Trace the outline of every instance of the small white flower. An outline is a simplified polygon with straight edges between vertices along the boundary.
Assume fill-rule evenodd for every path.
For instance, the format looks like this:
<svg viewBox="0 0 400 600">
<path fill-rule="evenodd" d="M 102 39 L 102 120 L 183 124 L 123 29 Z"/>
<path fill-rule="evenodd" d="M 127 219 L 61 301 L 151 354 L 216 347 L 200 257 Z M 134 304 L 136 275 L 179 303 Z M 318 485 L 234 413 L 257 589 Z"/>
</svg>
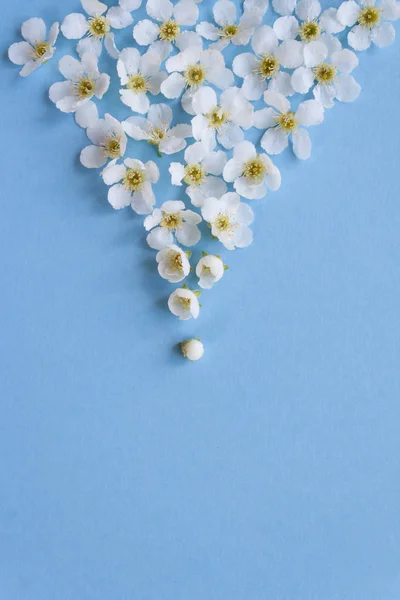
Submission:
<svg viewBox="0 0 400 600">
<path fill-rule="evenodd" d="M 173 116 L 172 109 L 166 104 L 161 103 L 151 105 L 148 112 L 147 119 L 143 117 L 131 117 L 122 123 L 127 134 L 132 138 L 136 140 L 145 140 L 156 147 L 159 155 L 166 154 L 170 155 L 178 152 L 182 150 L 186 147 L 186 142 L 185 138 L 192 137 L 192 129 L 191 125 L 183 124 L 178 124 L 171 128 L 171 124 Z"/>
<path fill-rule="evenodd" d="M 260 129 L 267 129 L 260 142 L 261 146 L 270 154 L 280 154 L 288 145 L 289 136 L 291 136 L 293 149 L 294 154 L 300 159 L 309 159 L 311 152 L 311 141 L 308 132 L 304 127 L 320 124 L 324 118 L 324 107 L 316 100 L 308 100 L 301 103 L 295 112 L 291 110 L 290 102 L 283 96 L 275 92 L 266 91 L 264 95 L 265 102 L 269 107 L 256 112 L 255 115 L 255 126 Z"/>
<path fill-rule="evenodd" d="M 233 70 L 236 75 L 244 79 L 242 89 L 247 100 L 258 100 L 267 88 L 281 93 L 285 95 L 294 95 L 290 82 L 290 75 L 280 70 L 281 67 L 293 69 L 301 65 L 303 61 L 302 43 L 295 40 L 284 41 L 280 45 L 275 30 L 265 24 L 257 28 L 254 33 L 251 44 L 255 54 L 247 52 L 236 56 L 233 62 Z"/>
<path fill-rule="evenodd" d="M 395 31 L 393 26 L 390 21 L 397 21 L 400 17 L 400 3 L 395 0 L 383 0 L 377 3 L 373 0 L 359 0 L 359 4 L 353 0 L 349 0 L 342 3 L 337 12 L 337 18 L 344 26 L 353 28 L 349 31 L 347 39 L 349 44 L 354 50 L 361 51 L 367 49 L 372 43 L 378 47 L 385 47 L 391 44 L 395 37 Z"/>
<path fill-rule="evenodd" d="M 359 96 L 361 88 L 354 78 L 350 74 L 358 64 L 358 58 L 352 51 L 345 49 L 333 53 L 330 58 L 330 62 L 327 60 L 328 54 L 316 63 L 313 59 L 308 60 L 305 66 L 297 68 L 292 75 L 292 85 L 295 91 L 302 94 L 306 93 L 315 85 L 313 92 L 315 98 L 326 108 L 330 108 L 334 106 L 334 99 L 344 102 L 349 102 L 354 100 Z"/>
<path fill-rule="evenodd" d="M 64 36 L 69 39 L 80 39 L 77 46 L 77 51 L 80 56 L 87 52 L 93 52 L 99 57 L 102 51 L 102 47 L 103 39 L 107 52 L 114 58 L 118 58 L 118 52 L 114 42 L 114 35 L 111 31 L 111 28 L 118 29 L 124 28 L 133 23 L 131 12 L 140 6 L 142 0 L 119 0 L 119 6 L 109 8 L 103 3 L 98 0 L 81 0 L 83 10 L 87 13 L 88 17 L 80 13 L 72 13 L 66 16 L 61 26 L 61 30 Z"/>
<path fill-rule="evenodd" d="M 198 141 L 202 141 L 209 150 L 213 150 L 217 144 L 216 137 L 223 147 L 230 149 L 243 140 L 244 136 L 241 128 L 248 129 L 253 125 L 254 111 L 252 104 L 246 100 L 242 90 L 236 87 L 229 88 L 221 93 L 219 103 L 215 92 L 210 86 L 203 86 L 194 94 L 192 104 L 193 110 L 196 115 L 192 120 L 193 137 Z"/>
<path fill-rule="evenodd" d="M 108 193 L 108 201 L 114 209 L 120 209 L 130 205 L 135 212 L 139 214 L 148 214 L 151 212 L 155 202 L 155 197 L 152 188 L 152 184 L 157 182 L 159 178 L 159 170 L 157 166 L 153 161 L 149 161 L 145 164 L 139 160 L 127 158 L 123 164 L 117 164 L 117 160 L 112 160 L 101 173 L 103 180 L 106 185 L 111 186 Z"/>
<path fill-rule="evenodd" d="M 161 250 L 157 253 L 156 258 L 158 265 L 158 271 L 161 277 L 172 283 L 176 283 L 181 281 L 190 273 L 190 265 L 188 255 L 190 256 L 190 252 L 187 253 L 177 246 L 173 244 Z"/>
<path fill-rule="evenodd" d="M 198 285 L 204 289 L 211 289 L 215 283 L 219 281 L 222 278 L 227 267 L 224 264 L 220 256 L 203 253 L 202 257 L 199 261 L 196 267 L 196 274 L 199 279 Z"/>
<path fill-rule="evenodd" d="M 243 46 L 248 44 L 253 33 L 255 26 L 261 22 L 259 14 L 255 11 L 245 11 L 237 23 L 237 12 L 235 4 L 229 0 L 217 0 L 214 5 L 213 10 L 214 18 L 217 26 L 207 21 L 200 22 L 196 27 L 196 31 L 203 37 L 208 40 L 215 42 L 209 46 L 210 49 L 221 50 L 225 48 L 231 43 L 236 46 L 240 45 Z"/>
<path fill-rule="evenodd" d="M 125 48 L 120 54 L 117 64 L 117 68 L 121 83 L 125 88 L 120 90 L 121 98 L 123 103 L 131 108 L 131 110 L 142 114 L 146 114 L 150 106 L 150 102 L 147 96 L 148 92 L 155 96 L 160 93 L 160 84 L 168 75 L 164 72 L 160 72 L 161 59 L 154 51 L 147 51 L 142 57 L 136 48 Z"/>
<path fill-rule="evenodd" d="M 125 154 L 127 142 L 127 139 L 121 123 L 109 114 L 105 114 L 104 119 L 98 119 L 95 124 L 88 127 L 86 131 L 88 137 L 93 145 L 86 146 L 82 151 L 80 155 L 81 164 L 87 168 L 98 168 L 103 166 L 108 160 L 112 160 L 120 158 Z"/>
<path fill-rule="evenodd" d="M 226 155 L 223 151 L 213 152 L 208 151 L 202 142 L 197 142 L 186 148 L 184 156 L 186 166 L 178 162 L 171 162 L 169 169 L 171 176 L 171 181 L 173 185 L 182 186 L 182 181 L 187 185 L 186 192 L 191 199 L 192 204 L 197 207 L 201 207 L 205 198 L 212 196 L 218 197 L 225 193 L 227 188 L 225 183 L 221 178 L 216 176 L 221 174 L 226 163 Z"/>
<path fill-rule="evenodd" d="M 228 161 L 222 174 L 226 182 L 233 182 L 236 192 L 247 199 L 259 199 L 265 197 L 268 188 L 272 191 L 279 189 L 281 182 L 281 177 L 279 169 L 274 165 L 269 157 L 265 153 L 257 154 L 254 144 L 248 141 L 244 141 L 234 147 L 233 154 L 233 158 Z"/>
<path fill-rule="evenodd" d="M 253 212 L 248 205 L 240 201 L 240 196 L 234 192 L 228 192 L 219 199 L 211 197 L 206 199 L 201 210 L 203 218 L 211 225 L 211 233 L 229 250 L 246 247 L 251 244 L 253 237 L 252 232 L 248 225 L 251 224 L 254 218 Z"/>
<path fill-rule="evenodd" d="M 201 359 L 204 353 L 204 347 L 201 341 L 194 338 L 189 340 L 185 341 L 180 344 L 183 355 L 185 357 L 192 362 Z"/>
<path fill-rule="evenodd" d="M 198 298 L 200 294 L 200 291 L 193 291 L 185 287 L 174 290 L 169 297 L 168 302 L 168 306 L 171 313 L 179 317 L 180 320 L 188 320 L 192 318 L 197 319 L 199 315 L 200 309 Z"/>
<path fill-rule="evenodd" d="M 146 10 L 149 16 L 158 21 L 158 23 L 145 19 L 138 22 L 133 29 L 133 37 L 138 44 L 146 46 L 150 44 L 150 49 L 156 51 L 159 55 L 161 60 L 165 60 L 170 54 L 174 45 L 181 51 L 190 46 L 198 46 L 202 49 L 202 41 L 199 35 L 193 31 L 181 31 L 181 26 L 192 26 L 197 22 L 198 16 L 198 8 L 194 0 L 180 0 L 174 5 L 168 0 L 148 0 L 146 6 Z"/>
<path fill-rule="evenodd" d="M 203 85 L 207 83 L 211 83 L 220 89 L 225 89 L 231 86 L 233 82 L 233 73 L 225 67 L 224 59 L 221 53 L 215 50 L 203 50 L 198 47 L 189 47 L 178 54 L 168 59 L 166 63 L 166 69 L 170 74 L 161 85 L 161 91 L 165 97 L 171 99 L 180 97 L 185 88 L 187 88 L 183 96 L 181 101 L 183 109 L 190 114 L 193 114 L 192 103 L 193 94 Z"/>
<path fill-rule="evenodd" d="M 74 112 L 81 106 L 86 103 L 95 95 L 100 100 L 108 90 L 110 82 L 110 78 L 108 74 L 100 74 L 98 68 L 98 60 L 96 55 L 92 53 L 86 53 L 82 57 L 80 61 L 71 56 L 65 56 L 58 62 L 58 67 L 62 75 L 65 77 L 66 81 L 53 84 L 49 90 L 49 97 L 56 105 L 59 110 L 69 113 Z"/>
<path fill-rule="evenodd" d="M 160 208 L 156 208 L 144 221 L 144 226 L 147 231 L 151 230 L 146 239 L 149 246 L 154 249 L 160 250 L 174 243 L 174 233 L 178 242 L 187 247 L 194 246 L 200 240 L 201 234 L 197 226 L 202 221 L 201 216 L 191 210 L 185 210 L 185 204 L 181 201 L 175 201 L 171 200 L 163 203 Z"/>
<path fill-rule="evenodd" d="M 40 18 L 31 18 L 23 23 L 21 29 L 21 35 L 26 41 L 15 43 L 10 46 L 8 50 L 9 59 L 15 64 L 24 66 L 20 72 L 21 76 L 25 77 L 31 74 L 37 68 L 48 61 L 54 54 L 56 49 L 55 45 L 59 32 L 59 23 L 55 22 L 51 27 L 49 33 L 49 38 L 47 41 L 47 32 L 45 22 Z"/>
</svg>

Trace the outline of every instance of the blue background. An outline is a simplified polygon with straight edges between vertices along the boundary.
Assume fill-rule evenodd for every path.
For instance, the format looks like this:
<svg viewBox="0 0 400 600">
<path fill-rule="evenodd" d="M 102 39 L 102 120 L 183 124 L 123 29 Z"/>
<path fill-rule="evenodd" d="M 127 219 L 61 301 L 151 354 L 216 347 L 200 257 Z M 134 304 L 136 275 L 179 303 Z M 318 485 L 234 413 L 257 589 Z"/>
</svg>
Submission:
<svg viewBox="0 0 400 600">
<path fill-rule="evenodd" d="M 275 159 L 284 177 L 280 191 L 252 204 L 256 212 L 254 244 L 246 250 L 222 254 L 231 268 L 212 292 L 204 292 L 202 313 L 197 322 L 181 323 L 164 308 L 171 286 L 157 276 L 153 251 L 145 246 L 141 219 L 128 209 L 115 213 L 107 203 L 106 190 L 96 172 L 82 169 L 77 156 L 88 140 L 70 116 L 60 114 L 47 98 L 47 88 L 59 78 L 56 58 L 25 81 L 18 76 L 18 68 L 6 60 L 6 47 L 17 39 L 21 22 L 38 14 L 50 22 L 80 8 L 77 0 L 20 0 L 2 3 L 0 31 L 4 55 L 1 62 L 0 375 L 0 600 L 397 600 L 400 596 L 399 341 L 400 265 L 399 144 L 400 69 L 398 40 L 390 48 L 361 53 L 356 77 L 364 88 L 357 102 L 327 111 L 325 122 L 312 130 L 313 154 L 308 162 L 295 161 L 289 151 Z M 202 337 L 207 352 L 196 365 L 182 359 L 174 345 L 192 335 Z M 167 158 L 161 160 L 162 180 L 155 188 L 159 201 L 186 196 L 169 183 Z M 117 78 L 102 106 L 121 119 L 129 113 L 118 101 Z M 129 155 L 154 159 L 154 148 L 131 142 Z M 74 43 L 60 38 L 57 57 L 72 50 Z M 131 44 L 130 28 L 117 35 L 120 46 Z M 110 71 L 114 63 L 104 57 L 102 67 Z"/>
</svg>

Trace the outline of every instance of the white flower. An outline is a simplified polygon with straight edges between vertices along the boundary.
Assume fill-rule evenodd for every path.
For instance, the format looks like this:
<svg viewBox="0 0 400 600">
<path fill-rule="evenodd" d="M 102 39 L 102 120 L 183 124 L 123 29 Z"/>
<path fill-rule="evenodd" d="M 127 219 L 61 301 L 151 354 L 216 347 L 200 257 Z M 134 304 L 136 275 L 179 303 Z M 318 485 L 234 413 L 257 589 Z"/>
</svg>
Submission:
<svg viewBox="0 0 400 600">
<path fill-rule="evenodd" d="M 179 317 L 180 320 L 188 320 L 192 318 L 197 319 L 199 315 L 200 309 L 198 298 L 200 291 L 193 291 L 185 287 L 177 288 L 169 297 L 168 302 L 168 306 L 171 313 Z"/>
<path fill-rule="evenodd" d="M 118 51 L 114 43 L 114 35 L 110 28 L 119 29 L 125 28 L 133 22 L 130 12 L 140 7 L 141 0 L 119 0 L 119 6 L 109 8 L 103 3 L 98 0 L 81 0 L 82 8 L 87 13 L 88 18 L 80 13 L 72 13 L 66 16 L 61 26 L 61 30 L 64 36 L 69 39 L 81 39 L 77 46 L 77 51 L 80 56 L 87 52 L 93 52 L 98 56 L 101 56 L 103 39 L 107 52 L 114 58 L 118 58 Z"/>
<path fill-rule="evenodd" d="M 164 72 L 160 72 L 161 59 L 154 51 L 147 51 L 142 57 L 136 48 L 125 48 L 120 54 L 117 64 L 117 68 L 121 83 L 126 88 L 120 90 L 121 98 L 122 102 L 136 112 L 143 114 L 147 113 L 150 106 L 150 102 L 147 96 L 147 91 L 156 96 L 160 91 L 160 84 L 168 75 Z"/>
<path fill-rule="evenodd" d="M 139 45 L 150 45 L 150 49 L 155 51 L 160 55 L 161 60 L 165 60 L 170 54 L 174 45 L 181 51 L 190 46 L 198 46 L 202 49 L 202 41 L 199 35 L 193 31 L 181 31 L 181 26 L 192 26 L 197 22 L 198 16 L 198 9 L 195 0 L 180 0 L 174 5 L 168 0 L 148 0 L 146 6 L 146 10 L 149 16 L 160 23 L 155 23 L 147 19 L 142 20 L 137 23 L 133 30 L 133 37 Z"/>
<path fill-rule="evenodd" d="M 23 23 L 21 29 L 21 35 L 26 41 L 15 43 L 10 46 L 8 50 L 9 59 L 15 64 L 24 66 L 20 72 L 21 76 L 25 77 L 31 74 L 37 68 L 48 61 L 55 54 L 55 45 L 59 32 L 59 23 L 55 22 L 51 27 L 49 33 L 49 38 L 47 41 L 47 32 L 45 22 L 40 18 L 31 18 Z"/>
<path fill-rule="evenodd" d="M 106 167 L 101 174 L 105 184 L 111 187 L 108 193 L 108 201 L 114 209 L 120 209 L 130 205 L 135 212 L 139 214 L 148 214 L 151 212 L 155 202 L 155 198 L 152 188 L 152 184 L 157 182 L 159 178 L 159 170 L 157 166 L 153 161 L 149 161 L 145 164 L 139 160 L 133 159 L 125 159 L 124 164 L 117 164 L 116 160 L 112 160 Z"/>
<path fill-rule="evenodd" d="M 194 338 L 189 340 L 185 341 L 180 344 L 183 355 L 191 361 L 196 361 L 202 358 L 204 351 L 204 347 L 201 341 Z"/>
<path fill-rule="evenodd" d="M 84 148 L 80 155 L 81 164 L 87 168 L 98 168 L 103 166 L 109 159 L 114 160 L 122 157 L 126 152 L 127 139 L 121 123 L 109 114 L 105 114 L 104 119 L 98 119 L 95 124 L 88 127 L 86 133 L 92 144 Z"/>
<path fill-rule="evenodd" d="M 255 113 L 255 126 L 260 129 L 267 129 L 262 138 L 260 144 L 269 154 L 280 154 L 288 145 L 289 136 L 291 136 L 294 154 L 300 159 L 309 159 L 311 152 L 311 141 L 307 130 L 302 127 L 320 124 L 324 118 L 324 110 L 321 104 L 316 100 L 308 100 L 301 103 L 295 112 L 291 110 L 290 102 L 283 96 L 275 92 L 265 91 L 264 98 L 266 104 L 274 108 L 265 108 Z"/>
<path fill-rule="evenodd" d="M 221 89 L 225 89 L 232 85 L 233 81 L 233 75 L 231 71 L 225 67 L 224 59 L 221 53 L 215 50 L 203 50 L 198 47 L 189 47 L 178 54 L 168 59 L 166 63 L 166 69 L 170 74 L 161 85 L 161 91 L 165 97 L 170 99 L 177 98 L 181 95 L 184 89 L 187 88 L 181 100 L 183 109 L 190 114 L 193 114 L 192 103 L 193 94 L 203 85 L 207 82 L 212 84 Z"/>
<path fill-rule="evenodd" d="M 358 51 L 367 49 L 372 43 L 379 47 L 384 47 L 390 45 L 393 41 L 395 37 L 395 31 L 393 26 L 389 21 L 397 21 L 400 17 L 400 3 L 393 0 L 383 0 L 376 4 L 374 0 L 360 0 L 358 4 L 353 0 L 349 0 L 342 3 L 338 10 L 337 15 L 338 20 L 345 26 L 352 27 L 348 34 L 348 42 L 351 47 Z"/>
<path fill-rule="evenodd" d="M 227 267 L 224 264 L 222 260 L 219 256 L 207 254 L 203 252 L 203 256 L 199 261 L 196 267 L 196 275 L 199 279 L 198 285 L 204 289 L 211 289 L 216 282 L 217 282 L 222 278 Z"/>
<path fill-rule="evenodd" d="M 188 255 L 190 256 L 190 252 L 186 253 L 176 245 L 173 244 L 163 249 L 162 249 L 157 253 L 156 258 L 158 265 L 158 271 L 161 277 L 172 283 L 176 283 L 181 281 L 190 273 L 190 265 Z"/>
<path fill-rule="evenodd" d="M 253 125 L 254 111 L 252 104 L 246 100 L 242 90 L 236 87 L 229 88 L 221 93 L 219 103 L 215 91 L 208 86 L 203 86 L 194 94 L 192 102 L 193 111 L 196 115 L 192 120 L 193 137 L 198 141 L 202 141 L 209 150 L 213 150 L 216 145 L 216 137 L 221 145 L 229 150 L 245 138 L 241 128 L 248 129 Z"/>
<path fill-rule="evenodd" d="M 320 60 L 316 63 L 313 59 L 309 59 L 304 67 L 300 67 L 293 72 L 292 77 L 292 85 L 295 91 L 299 93 L 304 94 L 308 92 L 314 84 L 316 84 L 313 90 L 314 97 L 326 108 L 330 108 L 334 106 L 334 99 L 345 102 L 349 102 L 355 100 L 359 95 L 361 88 L 354 78 L 350 74 L 358 64 L 358 58 L 352 51 L 345 49 L 333 53 L 330 62 L 326 60 L 328 57 L 328 53 Z"/>
<path fill-rule="evenodd" d="M 185 124 L 179 124 L 171 128 L 171 123 L 173 116 L 172 109 L 166 104 L 161 103 L 151 105 L 148 112 L 147 119 L 143 117 L 131 117 L 122 123 L 127 134 L 132 138 L 136 140 L 145 140 L 156 147 L 159 155 L 166 154 L 170 155 L 178 152 L 182 150 L 186 147 L 186 142 L 185 138 L 192 137 L 192 126 Z"/>
<path fill-rule="evenodd" d="M 163 203 L 160 207 L 155 209 L 152 214 L 147 217 L 144 222 L 144 226 L 147 231 L 151 230 L 146 239 L 149 246 L 154 249 L 160 250 L 174 243 L 174 233 L 178 242 L 185 246 L 194 246 L 200 240 L 201 234 L 197 226 L 202 221 L 201 216 L 191 210 L 185 210 L 185 204 L 181 201 L 175 201 L 171 200 Z"/>
<path fill-rule="evenodd" d="M 290 81 L 290 75 L 280 70 L 281 66 L 292 69 L 301 65 L 303 61 L 302 43 L 294 40 L 287 40 L 279 45 L 278 37 L 273 29 L 265 24 L 257 28 L 254 33 L 251 44 L 255 54 L 247 52 L 236 56 L 233 62 L 233 70 L 236 75 L 244 79 L 242 89 L 247 100 L 258 100 L 267 88 L 288 95 L 294 94 Z"/>
<path fill-rule="evenodd" d="M 208 222 L 211 226 L 212 235 L 216 237 L 229 250 L 233 250 L 237 247 L 240 248 L 247 247 L 252 241 L 253 237 L 251 229 L 247 226 L 253 221 L 254 217 L 253 212 L 248 205 L 240 201 L 240 196 L 234 192 L 228 192 L 219 199 L 212 197 L 206 199 L 201 210 L 204 220 Z"/>
<path fill-rule="evenodd" d="M 226 163 L 226 155 L 223 151 L 213 152 L 208 151 L 202 142 L 197 142 L 186 148 L 184 156 L 186 165 L 176 162 L 171 162 L 169 169 L 171 176 L 171 181 L 173 185 L 182 186 L 182 181 L 187 184 L 186 192 L 189 196 L 193 205 L 197 207 L 201 207 L 205 198 L 212 196 L 220 197 L 227 190 L 225 182 L 217 176 L 221 174 Z"/>
<path fill-rule="evenodd" d="M 214 18 L 217 26 L 207 21 L 200 22 L 196 27 L 196 31 L 203 37 L 208 40 L 215 42 L 209 46 L 210 49 L 221 50 L 225 48 L 231 43 L 236 46 L 239 45 L 243 46 L 248 44 L 253 33 L 255 26 L 261 22 L 259 14 L 255 11 L 245 11 L 237 24 L 237 12 L 235 4 L 229 0 L 217 0 L 214 5 L 213 10 Z"/>
<path fill-rule="evenodd" d="M 110 82 L 110 78 L 108 74 L 100 74 L 98 68 L 98 60 L 96 55 L 92 53 L 85 53 L 80 61 L 71 56 L 65 56 L 59 61 L 58 66 L 61 73 L 67 81 L 54 83 L 49 90 L 49 97 L 56 105 L 59 110 L 69 113 L 74 112 L 81 106 L 86 103 L 95 95 L 100 100 L 108 90 Z"/>
<path fill-rule="evenodd" d="M 257 154 L 255 147 L 250 141 L 244 141 L 234 147 L 233 154 L 233 158 L 228 161 L 222 174 L 226 182 L 233 182 L 236 192 L 247 199 L 259 199 L 264 197 L 267 193 L 268 188 L 272 191 L 279 189 L 281 182 L 281 177 L 279 169 L 274 165 L 269 157 L 265 153 Z"/>
</svg>

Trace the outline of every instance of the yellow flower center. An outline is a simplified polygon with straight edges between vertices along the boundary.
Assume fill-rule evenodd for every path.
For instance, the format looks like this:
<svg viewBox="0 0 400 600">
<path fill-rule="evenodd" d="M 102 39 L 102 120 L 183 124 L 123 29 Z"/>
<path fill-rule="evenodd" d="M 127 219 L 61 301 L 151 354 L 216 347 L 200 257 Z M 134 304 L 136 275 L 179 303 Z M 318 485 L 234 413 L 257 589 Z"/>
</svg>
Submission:
<svg viewBox="0 0 400 600">
<path fill-rule="evenodd" d="M 321 63 L 314 68 L 314 78 L 319 84 L 323 84 L 328 85 L 334 81 L 337 75 L 337 69 L 332 65 L 328 63 Z"/>
<path fill-rule="evenodd" d="M 183 267 L 181 254 L 171 250 L 168 254 L 168 263 L 170 268 L 174 271 L 181 271 Z"/>
<path fill-rule="evenodd" d="M 230 38 L 234 37 L 237 33 L 238 33 L 239 29 L 238 25 L 233 24 L 229 24 L 225 26 L 224 26 L 221 32 L 221 37 Z"/>
<path fill-rule="evenodd" d="M 298 127 L 298 123 L 293 112 L 289 111 L 290 112 L 280 114 L 276 119 L 278 127 L 282 129 L 287 133 L 295 131 Z"/>
<path fill-rule="evenodd" d="M 279 61 L 274 55 L 270 54 L 266 54 L 261 57 L 258 63 L 256 70 L 256 72 L 260 77 L 264 79 L 268 79 L 272 77 L 279 71 L 280 65 Z"/>
<path fill-rule="evenodd" d="M 361 9 L 358 18 L 358 22 L 362 27 L 370 29 L 374 27 L 379 23 L 381 16 L 379 9 L 375 6 L 368 6 Z"/>
<path fill-rule="evenodd" d="M 251 182 L 258 182 L 263 179 L 263 178 L 266 173 L 266 168 L 259 155 L 258 154 L 255 158 L 250 160 L 245 163 L 243 172 L 243 176 Z"/>
<path fill-rule="evenodd" d="M 140 189 L 143 184 L 145 180 L 143 172 L 138 169 L 128 168 L 127 169 L 123 180 L 123 184 L 130 192 L 134 192 Z"/>
<path fill-rule="evenodd" d="M 180 213 L 163 213 L 163 216 L 160 222 L 160 226 L 167 229 L 171 230 L 175 230 L 181 227 L 182 223 L 182 219 Z"/>
<path fill-rule="evenodd" d="M 130 76 L 127 85 L 126 83 L 126 88 L 137 93 L 145 93 L 147 90 L 147 83 L 146 79 L 142 74 L 138 73 L 135 74 Z"/>
<path fill-rule="evenodd" d="M 47 42 L 43 42 L 38 44 L 33 48 L 33 56 L 34 60 L 38 60 L 42 58 L 46 52 L 50 51 L 50 44 Z"/>
<path fill-rule="evenodd" d="M 187 68 L 184 74 L 184 78 L 185 80 L 186 86 L 195 87 L 199 87 L 205 80 L 206 76 L 205 69 L 200 65 L 192 65 Z"/>
<path fill-rule="evenodd" d="M 119 158 L 121 156 L 121 152 L 120 137 L 116 135 L 112 134 L 107 139 L 102 145 L 103 152 L 105 156 L 111 159 Z"/>
<path fill-rule="evenodd" d="M 219 213 L 216 218 L 214 222 L 214 228 L 220 233 L 227 233 L 230 235 L 232 235 L 234 231 L 238 226 L 238 224 L 232 222 L 232 214 L 226 210 L 225 212 Z"/>
<path fill-rule="evenodd" d="M 228 118 L 228 113 L 225 113 L 220 106 L 216 106 L 212 111 L 212 112 L 207 115 L 209 121 L 209 125 L 214 128 L 216 129 L 220 128 L 223 124 L 227 122 Z"/>
<path fill-rule="evenodd" d="M 184 171 L 185 172 L 184 176 L 184 180 L 187 185 L 198 186 L 202 184 L 205 178 L 205 174 L 204 170 L 201 165 L 195 164 L 186 165 Z"/>
<path fill-rule="evenodd" d="M 159 144 L 165 136 L 167 128 L 157 127 L 153 127 L 149 132 L 149 138 L 148 142 L 151 144 L 158 146 Z"/>
<path fill-rule="evenodd" d="M 159 32 L 159 38 L 166 41 L 173 42 L 180 33 L 180 27 L 173 19 L 169 19 L 163 23 L 160 27 Z"/>
<path fill-rule="evenodd" d="M 190 310 L 191 300 L 190 298 L 184 297 L 179 297 L 178 302 L 179 300 L 179 303 L 185 311 L 188 310 Z"/>
<path fill-rule="evenodd" d="M 95 86 L 95 82 L 91 79 L 87 77 L 82 77 L 75 85 L 76 94 L 80 100 L 85 99 L 90 97 L 94 94 Z"/>
<path fill-rule="evenodd" d="M 309 21 L 302 24 L 299 29 L 299 36 L 302 41 L 307 42 L 313 41 L 320 37 L 321 31 L 320 27 L 316 21 Z"/>
<path fill-rule="evenodd" d="M 110 32 L 110 24 L 106 17 L 102 16 L 97 16 L 89 19 L 88 23 L 89 29 L 88 28 L 89 35 L 102 39 L 106 34 Z"/>
</svg>

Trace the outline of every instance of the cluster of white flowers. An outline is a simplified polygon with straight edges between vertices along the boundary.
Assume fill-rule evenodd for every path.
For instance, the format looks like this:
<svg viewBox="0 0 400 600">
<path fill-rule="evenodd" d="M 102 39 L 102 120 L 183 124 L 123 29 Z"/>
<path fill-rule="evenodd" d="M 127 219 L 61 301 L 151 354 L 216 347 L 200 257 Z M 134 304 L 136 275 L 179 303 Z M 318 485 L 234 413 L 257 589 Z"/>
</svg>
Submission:
<svg viewBox="0 0 400 600">
<path fill-rule="evenodd" d="M 64 80 L 50 86 L 49 98 L 61 112 L 74 113 L 76 123 L 85 130 L 91 143 L 81 150 L 80 159 L 84 168 L 101 169 L 100 175 L 108 189 L 108 201 L 115 210 L 130 206 L 138 215 L 145 215 L 144 224 L 148 246 L 157 251 L 155 261 L 161 278 L 181 286 L 172 291 L 167 302 L 170 312 L 181 320 L 198 319 L 200 311 L 199 297 L 201 290 L 189 288 L 185 279 L 196 276 L 198 288 L 209 290 L 223 277 L 227 267 L 219 255 L 201 251 L 193 264 L 192 252 L 181 248 L 195 248 L 208 233 L 208 241 L 229 250 L 247 247 L 254 239 L 250 226 L 254 218 L 252 207 L 241 199 L 260 200 L 281 186 L 281 173 L 270 157 L 280 153 L 291 143 L 295 157 L 304 160 L 311 156 L 311 139 L 307 127 L 322 124 L 326 109 L 334 108 L 335 102 L 351 102 L 359 96 L 360 86 L 352 74 L 358 65 L 357 51 L 365 50 L 372 44 L 378 47 L 388 46 L 395 38 L 393 22 L 400 18 L 400 0 L 346 0 L 338 7 L 323 11 L 318 0 L 272 0 L 272 8 L 268 12 L 269 0 L 244 0 L 239 15 L 236 4 L 230 0 L 218 0 L 212 5 L 212 21 L 200 20 L 199 0 L 144 0 L 147 18 L 137 21 L 132 13 L 141 7 L 142 0 L 120 0 L 110 7 L 98 0 L 80 0 L 82 11 L 67 15 L 61 25 L 54 23 L 47 34 L 46 24 L 39 18 L 31 18 L 22 25 L 21 33 L 24 40 L 11 45 L 7 54 L 12 62 L 23 67 L 19 74 L 25 77 L 53 57 L 59 30 L 69 40 L 79 40 L 76 47 L 78 57 L 66 55 L 57 63 Z M 106 112 L 100 117 L 95 98 L 101 100 L 110 87 L 110 74 L 99 71 L 103 45 L 115 63 L 114 74 L 119 77 L 121 102 L 134 114 L 121 122 Z M 167 161 L 172 185 L 177 186 L 176 198 L 157 197 L 152 188 L 160 179 L 159 166 L 153 161 L 142 162 L 138 157 L 139 141 L 145 141 L 154 146 L 163 167 L 164 156 L 184 152 L 179 161 Z M 202 358 L 204 349 L 200 339 L 192 338 L 181 343 L 182 354 L 192 361 Z M 132 26 L 132 46 L 118 50 L 115 32 Z M 260 130 L 259 149 L 244 137 L 252 127 Z M 223 52 L 230 44 L 237 49 L 232 64 L 226 64 Z M 188 117 L 173 125 L 177 100 Z M 253 102 L 262 98 L 265 106 L 254 111 Z M 135 140 L 133 158 L 129 148 L 129 139 Z M 275 11 L 270 26 L 263 21 Z M 164 96 L 164 102 L 152 102 L 156 96 Z M 346 41 L 352 50 L 342 46 Z"/>
</svg>

